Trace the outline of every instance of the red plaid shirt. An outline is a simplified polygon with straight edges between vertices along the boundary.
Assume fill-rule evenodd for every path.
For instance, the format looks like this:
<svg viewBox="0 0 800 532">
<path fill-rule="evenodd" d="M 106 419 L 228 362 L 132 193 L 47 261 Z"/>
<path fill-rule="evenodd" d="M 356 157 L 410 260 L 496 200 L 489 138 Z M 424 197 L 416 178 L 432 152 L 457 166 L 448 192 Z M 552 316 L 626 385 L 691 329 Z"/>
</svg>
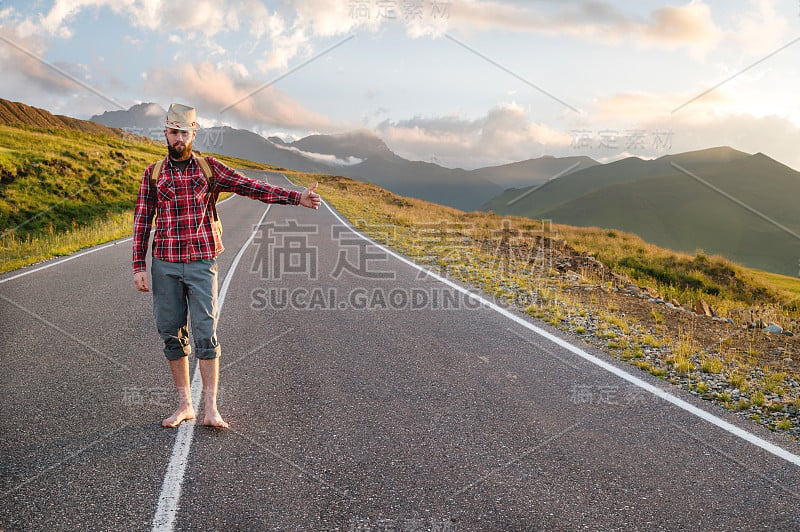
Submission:
<svg viewBox="0 0 800 532">
<path fill-rule="evenodd" d="M 172 164 L 167 156 L 163 162 L 161 174 L 157 179 L 155 190 L 150 184 L 151 165 L 146 168 L 140 186 L 134 216 L 133 247 L 133 267 L 134 273 L 146 270 L 146 253 L 154 214 L 156 218 L 151 256 L 167 262 L 186 262 L 213 258 L 223 251 L 221 236 L 213 220 L 213 214 L 209 202 L 209 195 L 228 191 L 267 203 L 299 205 L 301 193 L 247 178 L 211 157 L 207 159 L 214 174 L 213 190 L 209 191 L 207 180 L 193 154 L 184 174 Z"/>
</svg>

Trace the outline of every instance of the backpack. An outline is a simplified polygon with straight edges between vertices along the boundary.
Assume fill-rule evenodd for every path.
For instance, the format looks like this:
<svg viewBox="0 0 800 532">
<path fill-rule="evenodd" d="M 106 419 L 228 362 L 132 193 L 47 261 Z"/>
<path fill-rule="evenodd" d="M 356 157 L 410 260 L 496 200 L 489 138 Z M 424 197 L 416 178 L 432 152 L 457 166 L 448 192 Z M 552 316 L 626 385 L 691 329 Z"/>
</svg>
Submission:
<svg viewBox="0 0 800 532">
<path fill-rule="evenodd" d="M 196 157 L 196 158 L 207 181 L 207 185 L 209 193 L 209 203 L 213 216 L 213 221 L 216 225 L 221 236 L 222 233 L 222 224 L 216 209 L 217 194 L 212 193 L 212 189 L 214 184 L 214 175 L 209 163 L 207 157 Z M 163 164 L 163 158 L 155 163 L 150 175 L 150 184 L 151 188 L 155 189 L 158 176 L 160 176 Z"/>
</svg>

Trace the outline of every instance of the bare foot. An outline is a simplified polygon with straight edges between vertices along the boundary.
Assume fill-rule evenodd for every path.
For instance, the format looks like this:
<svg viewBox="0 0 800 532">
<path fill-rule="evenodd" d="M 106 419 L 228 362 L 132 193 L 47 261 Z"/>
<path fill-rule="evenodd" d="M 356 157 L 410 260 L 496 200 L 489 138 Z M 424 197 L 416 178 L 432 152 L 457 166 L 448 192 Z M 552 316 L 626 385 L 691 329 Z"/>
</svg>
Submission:
<svg viewBox="0 0 800 532">
<path fill-rule="evenodd" d="M 220 414 L 215 408 L 213 409 L 206 408 L 205 410 L 204 425 L 209 426 L 220 428 L 228 428 L 229 424 L 223 420 Z"/>
<path fill-rule="evenodd" d="M 195 418 L 195 413 L 193 407 L 190 406 L 186 407 L 179 407 L 174 414 L 170 417 L 162 420 L 162 427 L 174 428 L 179 426 L 183 421 L 190 420 Z"/>
</svg>

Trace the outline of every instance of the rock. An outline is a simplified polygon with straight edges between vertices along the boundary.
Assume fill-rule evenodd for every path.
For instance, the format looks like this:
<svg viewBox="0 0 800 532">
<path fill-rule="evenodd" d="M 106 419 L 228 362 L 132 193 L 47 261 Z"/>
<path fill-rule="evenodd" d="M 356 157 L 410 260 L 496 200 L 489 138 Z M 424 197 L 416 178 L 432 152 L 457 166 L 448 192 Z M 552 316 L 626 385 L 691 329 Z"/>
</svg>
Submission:
<svg viewBox="0 0 800 532">
<path fill-rule="evenodd" d="M 744 308 L 737 308 L 730 311 L 730 316 L 739 323 L 744 324 L 751 323 L 753 322 L 752 311 L 748 309 Z"/>
<path fill-rule="evenodd" d="M 705 300 L 701 299 L 695 303 L 694 311 L 700 315 L 704 315 L 709 317 L 713 317 L 716 315 L 713 310 L 708 304 Z"/>
<path fill-rule="evenodd" d="M 772 322 L 770 322 L 770 324 L 762 329 L 763 331 L 764 332 L 772 334 L 780 334 L 784 331 L 781 327 L 776 324 Z"/>
<path fill-rule="evenodd" d="M 630 284 L 625 287 L 625 290 L 634 296 L 638 296 L 640 293 L 638 286 L 631 284 Z"/>
</svg>

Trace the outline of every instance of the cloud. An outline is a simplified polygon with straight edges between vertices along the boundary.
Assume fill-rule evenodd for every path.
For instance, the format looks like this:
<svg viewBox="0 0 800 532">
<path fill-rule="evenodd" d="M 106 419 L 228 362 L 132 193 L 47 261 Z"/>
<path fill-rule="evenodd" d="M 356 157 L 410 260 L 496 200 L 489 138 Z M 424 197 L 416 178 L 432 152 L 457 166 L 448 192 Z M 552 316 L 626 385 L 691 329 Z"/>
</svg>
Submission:
<svg viewBox="0 0 800 532">
<path fill-rule="evenodd" d="M 694 95 L 633 92 L 618 93 L 596 101 L 587 113 L 564 124 L 563 131 L 531 120 L 525 110 L 513 103 L 504 104 L 475 119 L 465 119 L 457 116 L 419 117 L 399 121 L 385 120 L 376 127 L 376 133 L 398 154 L 409 159 L 435 161 L 446 166 L 473 168 L 528 159 L 545 155 L 566 156 L 586 155 L 602 162 L 611 161 L 630 156 L 653 158 L 669 154 L 720 146 L 729 146 L 748 153 L 761 152 L 800 171 L 800 152 L 795 148 L 800 137 L 800 128 L 787 116 L 771 115 L 755 116 L 738 108 L 733 94 L 720 89 L 691 105 L 691 112 L 670 113 L 673 109 Z"/>
<path fill-rule="evenodd" d="M 55 0 L 49 11 L 41 14 L 35 19 L 27 19 L 25 27 L 27 31 L 34 31 L 55 37 L 68 38 L 74 33 L 68 25 L 83 11 L 89 9 L 109 8 L 115 13 L 128 16 L 132 25 L 153 30 L 174 31 L 178 30 L 189 31 L 193 30 L 202 32 L 205 36 L 212 36 L 224 30 L 237 31 L 243 14 L 254 6 L 257 2 L 222 2 L 214 0 L 194 0 L 188 10 L 184 4 L 157 0 L 138 2 L 130 0 L 125 1 L 113 0 Z"/>
<path fill-rule="evenodd" d="M 54 69 L 59 69 L 80 80 L 82 74 L 76 64 L 73 72 L 70 65 L 48 63 L 41 59 L 47 47 L 46 43 L 41 39 L 33 36 L 24 37 L 5 27 L 0 27 L 0 35 L 3 41 L 0 45 L 0 67 L 3 72 L 3 83 L 4 91 L 9 91 L 13 87 L 23 88 L 27 87 L 29 92 L 41 91 L 58 94 L 65 94 L 79 89 L 79 85 Z"/>
<path fill-rule="evenodd" d="M 296 153 L 309 159 L 331 165 L 344 167 L 347 166 L 352 166 L 362 162 L 364 160 L 353 156 L 349 156 L 345 159 L 338 158 L 334 155 L 317 153 L 304 151 L 297 148 L 273 143 L 276 148 Z"/>
<path fill-rule="evenodd" d="M 659 121 L 671 121 L 677 117 L 691 123 L 704 122 L 714 119 L 723 108 L 729 109 L 736 104 L 731 94 L 722 86 L 699 97 L 699 93 L 663 94 L 630 91 L 617 93 L 610 96 L 594 99 L 593 108 L 588 117 L 591 121 L 609 126 L 615 125 Z M 687 109 L 685 113 L 681 110 L 673 112 L 677 108 Z"/>
<path fill-rule="evenodd" d="M 358 31 L 378 32 L 388 24 L 405 24 L 408 36 L 440 35 L 452 28 L 494 31 L 534 32 L 553 35 L 565 34 L 596 41 L 617 42 L 630 37 L 645 45 L 671 48 L 686 47 L 703 52 L 716 42 L 720 33 L 711 19 L 710 8 L 700 0 L 681 6 L 665 6 L 640 19 L 627 14 L 609 2 L 587 1 L 560 3 L 538 3 L 524 7 L 495 1 L 463 0 L 455 2 L 423 3 L 414 10 L 411 3 L 393 2 L 382 8 L 380 2 L 367 2 L 368 14 L 357 11 L 358 3 L 347 0 L 297 0 L 291 3 L 282 3 L 273 10 L 256 0 L 195 0 L 188 9 L 183 4 L 159 0 L 56 0 L 46 13 L 19 21 L 24 35 L 41 35 L 64 38 L 72 36 L 71 24 L 83 10 L 105 8 L 129 19 L 131 25 L 175 38 L 203 49 L 207 54 L 224 55 L 227 51 L 216 41 L 225 35 L 246 32 L 252 41 L 248 45 L 250 52 L 259 55 L 257 66 L 263 72 L 285 70 L 296 57 L 310 57 L 315 52 L 315 40 L 342 36 Z"/>
<path fill-rule="evenodd" d="M 749 106 L 747 100 L 741 100 L 737 91 L 730 91 L 721 86 L 676 113 L 670 111 L 690 100 L 694 94 L 660 94 L 640 92 L 622 92 L 595 101 L 590 111 L 571 126 L 573 139 L 571 150 L 573 155 L 587 155 L 598 160 L 614 160 L 629 155 L 647 158 L 719 146 L 729 146 L 748 153 L 763 152 L 774 159 L 800 170 L 800 156 L 796 148 L 800 135 L 800 129 L 788 109 L 779 114 L 760 111 Z"/>
<path fill-rule="evenodd" d="M 442 164 L 473 167 L 500 162 L 508 162 L 546 155 L 550 150 L 567 148 L 571 140 L 569 133 L 554 130 L 544 125 L 533 123 L 528 119 L 523 109 L 514 103 L 508 103 L 487 111 L 485 116 L 472 120 L 467 120 L 454 116 L 425 118 L 421 117 L 399 121 L 386 120 L 377 126 L 376 131 L 394 151 L 407 158 L 438 161 Z"/>
<path fill-rule="evenodd" d="M 736 29 L 728 34 L 730 40 L 740 45 L 743 50 L 750 56 L 763 54 L 772 51 L 785 42 L 788 25 L 786 16 L 778 13 L 772 0 L 750 0 L 751 9 L 738 16 L 736 22 Z"/>
<path fill-rule="evenodd" d="M 533 32 L 550 35 L 570 35 L 588 40 L 609 43 L 618 43 L 627 38 L 644 45 L 670 49 L 685 47 L 696 53 L 705 53 L 721 39 L 722 33 L 712 20 L 710 7 L 701 1 L 694 1 L 682 6 L 667 6 L 656 9 L 644 18 L 630 15 L 608 2 L 590 1 L 545 4 L 541 3 L 526 7 L 493 1 L 464 0 L 453 3 L 447 17 L 436 19 L 429 17 L 414 21 L 409 27 L 409 32 L 412 36 L 439 35 L 452 28 L 485 31 L 502 31 Z"/>
<path fill-rule="evenodd" d="M 702 2 L 694 1 L 684 6 L 668 6 L 654 10 L 649 21 L 634 26 L 634 32 L 640 34 L 643 42 L 671 48 L 686 46 L 693 48 L 697 51 L 705 52 L 721 39 L 722 33 L 712 20 L 710 7 Z"/>
<path fill-rule="evenodd" d="M 204 115 L 221 114 L 223 109 L 238 101 L 236 105 L 226 110 L 222 116 L 225 121 L 233 121 L 242 127 L 263 127 L 265 123 L 275 126 L 285 128 L 318 131 L 329 131 L 336 126 L 327 118 L 307 109 L 274 86 L 259 90 L 259 84 L 236 75 L 236 69 L 223 70 L 207 61 L 196 64 L 186 63 L 163 70 L 154 71 L 147 76 L 151 93 L 161 93 L 190 102 Z"/>
</svg>

